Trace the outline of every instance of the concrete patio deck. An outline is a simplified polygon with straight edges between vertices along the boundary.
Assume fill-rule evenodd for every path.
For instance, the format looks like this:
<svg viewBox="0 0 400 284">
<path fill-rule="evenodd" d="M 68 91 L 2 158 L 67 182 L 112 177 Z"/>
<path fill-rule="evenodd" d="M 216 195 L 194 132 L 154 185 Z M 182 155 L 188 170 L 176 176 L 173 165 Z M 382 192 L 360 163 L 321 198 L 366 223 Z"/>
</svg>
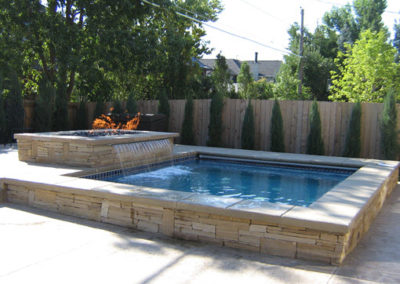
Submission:
<svg viewBox="0 0 400 284">
<path fill-rule="evenodd" d="M 339 267 L 304 261 L 270 256 L 202 243 L 178 240 L 112 225 L 62 215 L 24 206 L 7 203 L 0 204 L 0 283 L 80 283 L 84 282 L 89 283 L 215 283 L 222 282 L 241 283 L 248 281 L 255 283 L 400 283 L 400 242 L 397 238 L 400 234 L 400 191 L 398 185 L 367 233 L 357 247 Z M 0 177 L 14 175 L 35 175 L 35 171 L 43 170 L 43 166 L 26 167 L 26 163 L 18 162 L 16 150 L 2 149 L 0 153 Z M 49 179 L 53 173 L 68 173 L 69 169 L 48 167 Z"/>
</svg>

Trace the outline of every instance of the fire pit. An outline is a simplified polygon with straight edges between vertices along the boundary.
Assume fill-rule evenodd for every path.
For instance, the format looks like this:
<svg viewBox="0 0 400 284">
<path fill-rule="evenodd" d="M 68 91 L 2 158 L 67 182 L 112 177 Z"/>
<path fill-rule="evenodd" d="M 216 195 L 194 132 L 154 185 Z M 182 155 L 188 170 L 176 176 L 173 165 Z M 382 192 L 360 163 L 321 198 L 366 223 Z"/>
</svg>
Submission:
<svg viewBox="0 0 400 284">
<path fill-rule="evenodd" d="M 176 133 L 158 132 L 112 129 L 104 129 L 100 130 L 64 131 L 60 132 L 30 133 L 15 134 L 14 136 L 18 144 L 18 154 L 21 161 L 79 166 L 100 168 L 104 167 L 108 169 L 113 168 L 130 167 L 157 162 L 163 161 L 171 158 L 173 146 L 173 138 L 179 135 Z"/>
</svg>

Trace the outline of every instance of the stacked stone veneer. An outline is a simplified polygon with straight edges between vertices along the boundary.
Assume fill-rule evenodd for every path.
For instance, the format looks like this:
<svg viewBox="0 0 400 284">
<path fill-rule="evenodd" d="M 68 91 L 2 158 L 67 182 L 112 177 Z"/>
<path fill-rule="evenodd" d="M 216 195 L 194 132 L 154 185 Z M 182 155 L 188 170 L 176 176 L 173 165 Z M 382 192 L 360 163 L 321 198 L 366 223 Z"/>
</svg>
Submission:
<svg viewBox="0 0 400 284">
<path fill-rule="evenodd" d="M 340 264 L 345 257 L 356 245 L 362 236 L 366 232 L 388 196 L 396 185 L 398 176 L 398 168 L 391 173 L 389 178 L 377 189 L 375 193 L 346 229 L 330 230 L 326 224 L 319 229 L 317 224 L 300 222 L 298 226 L 294 226 L 285 221 L 285 217 L 274 217 L 227 209 L 189 204 L 184 201 L 178 202 L 155 197 L 151 198 L 142 194 L 140 190 L 127 194 L 117 193 L 104 190 L 86 190 L 60 185 L 41 184 L 9 179 L 3 180 L 4 198 L 8 202 L 24 204 L 66 214 L 103 222 L 125 226 L 149 232 L 159 233 L 185 239 L 196 240 L 216 243 L 225 246 L 250 250 L 274 255 L 322 261 L 333 264 Z"/>
<path fill-rule="evenodd" d="M 173 147 L 173 138 L 179 135 L 174 133 L 138 132 L 138 135 L 124 135 L 120 137 L 115 136 L 92 138 L 60 135 L 50 133 L 16 134 L 15 137 L 17 139 L 19 160 L 30 162 L 59 164 L 85 167 L 109 169 L 123 167 L 131 167 L 148 163 L 159 162 L 171 158 Z M 117 153 L 115 145 L 127 145 L 135 143 L 149 143 L 149 141 L 168 141 L 169 147 L 158 148 L 151 152 L 144 152 L 126 155 Z"/>
</svg>

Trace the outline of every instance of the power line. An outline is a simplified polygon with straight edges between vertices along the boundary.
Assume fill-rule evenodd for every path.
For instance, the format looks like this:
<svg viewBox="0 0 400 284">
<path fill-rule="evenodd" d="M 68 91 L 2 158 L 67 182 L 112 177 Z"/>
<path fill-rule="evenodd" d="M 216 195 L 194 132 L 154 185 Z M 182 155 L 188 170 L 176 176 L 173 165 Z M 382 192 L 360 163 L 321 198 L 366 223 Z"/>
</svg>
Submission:
<svg viewBox="0 0 400 284">
<path fill-rule="evenodd" d="M 262 13 L 279 21 L 283 23 L 287 23 L 288 22 L 271 14 L 257 6 L 245 0 L 240 0 L 240 1 L 257 10 L 257 11 Z"/>
<path fill-rule="evenodd" d="M 288 50 L 279 49 L 252 39 L 245 36 L 239 35 L 234 33 L 215 26 L 209 24 L 193 17 L 182 13 L 178 11 L 175 11 L 176 14 L 208 27 L 216 30 L 234 37 L 242 39 L 264 47 L 270 49 L 277 51 L 281 53 L 290 54 L 300 57 L 302 57 Z M 147 4 L 160 9 L 164 9 L 164 8 L 160 6 L 161 5 L 145 0 L 141 1 Z M 174 5 L 174 7 L 178 7 L 176 6 Z"/>
</svg>

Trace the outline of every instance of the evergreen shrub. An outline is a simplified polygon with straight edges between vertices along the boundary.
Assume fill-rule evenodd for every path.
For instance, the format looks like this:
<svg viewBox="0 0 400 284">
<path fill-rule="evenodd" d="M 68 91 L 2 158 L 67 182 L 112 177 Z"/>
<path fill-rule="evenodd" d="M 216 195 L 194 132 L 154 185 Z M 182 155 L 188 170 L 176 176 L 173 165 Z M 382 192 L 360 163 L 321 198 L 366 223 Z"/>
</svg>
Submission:
<svg viewBox="0 0 400 284">
<path fill-rule="evenodd" d="M 349 124 L 349 127 L 347 132 L 346 141 L 345 147 L 343 155 L 347 157 L 360 157 L 361 147 L 361 103 L 357 102 L 353 107 Z"/>
<path fill-rule="evenodd" d="M 324 145 L 322 137 L 321 124 L 320 116 L 317 102 L 315 99 L 312 104 L 311 110 L 310 113 L 310 130 L 307 141 L 307 154 L 322 155 L 324 154 Z"/>
<path fill-rule="evenodd" d="M 185 104 L 185 106 L 184 119 L 182 124 L 181 139 L 181 144 L 190 145 L 195 145 L 194 133 L 193 124 L 194 120 L 193 113 L 193 99 L 191 95 L 190 95 L 187 100 Z"/>
<path fill-rule="evenodd" d="M 384 106 L 381 121 L 381 151 L 384 159 L 397 160 L 398 158 L 398 149 L 399 151 L 398 142 L 397 118 L 396 101 L 395 92 L 391 89 L 386 95 L 384 99 Z"/>
<path fill-rule="evenodd" d="M 252 150 L 254 149 L 255 139 L 255 130 L 254 121 L 253 108 L 250 100 L 249 99 L 245 114 L 242 126 L 241 141 L 241 145 L 242 149 L 247 149 Z"/>
<path fill-rule="evenodd" d="M 276 98 L 272 109 L 271 122 L 270 134 L 271 144 L 271 151 L 276 152 L 285 152 L 284 136 L 283 125 L 283 121 L 279 102 Z"/>
</svg>

